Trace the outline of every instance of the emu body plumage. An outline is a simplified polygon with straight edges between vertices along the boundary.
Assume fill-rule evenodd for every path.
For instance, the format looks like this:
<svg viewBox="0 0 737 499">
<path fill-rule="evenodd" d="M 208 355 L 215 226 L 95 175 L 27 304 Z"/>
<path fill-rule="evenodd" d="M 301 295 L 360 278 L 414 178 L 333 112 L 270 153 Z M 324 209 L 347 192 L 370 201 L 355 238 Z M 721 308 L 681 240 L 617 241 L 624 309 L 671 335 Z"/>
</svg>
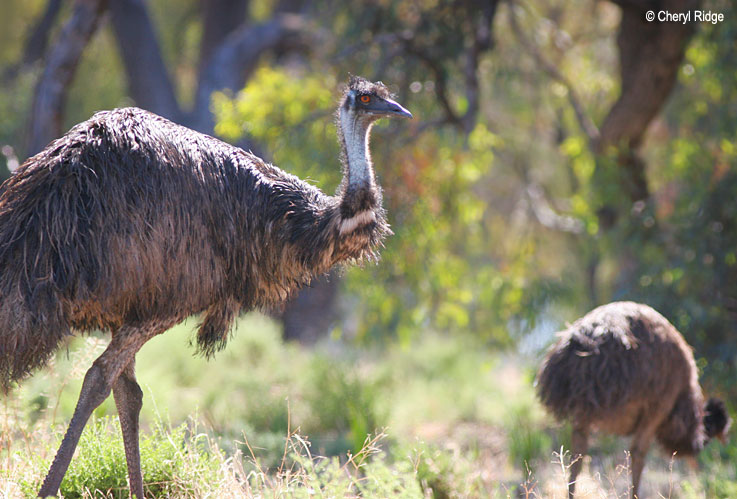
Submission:
<svg viewBox="0 0 737 499">
<path fill-rule="evenodd" d="M 335 263 L 375 257 L 378 245 L 389 232 L 370 160 L 368 142 L 372 122 L 383 116 L 412 116 L 390 98 L 384 86 L 353 77 L 340 104 L 338 119 L 345 177 L 336 196 L 325 195 L 320 190 L 244 151 L 140 109 L 129 108 L 97 113 L 24 163 L 0 188 L 0 383 L 5 390 L 48 360 L 64 337 L 78 331 L 100 329 L 112 331 L 112 343 L 87 373 L 72 422 L 39 495 L 55 495 L 90 412 L 113 391 L 120 416 L 133 495 L 143 496 L 138 450 L 138 416 L 142 397 L 134 375 L 134 355 L 146 341 L 193 314 L 202 314 L 196 344 L 208 356 L 224 346 L 233 320 L 239 312 L 280 303 L 314 276 L 328 271 Z"/>
<path fill-rule="evenodd" d="M 691 348 L 671 323 L 651 307 L 631 302 L 615 302 L 597 308 L 575 322 L 560 334 L 560 340 L 550 348 L 537 376 L 537 391 L 542 404 L 559 419 L 570 421 L 573 427 L 572 450 L 576 461 L 572 463 L 569 496 L 573 496 L 576 477 L 581 467 L 581 458 L 587 452 L 589 432 L 594 429 L 618 435 L 633 436 L 631 447 L 633 497 L 637 494 L 645 456 L 653 440 L 657 440 L 667 451 L 680 457 L 695 455 L 714 437 L 722 435 L 730 426 L 724 403 L 716 399 L 705 401 L 698 380 L 698 372 Z"/>
</svg>

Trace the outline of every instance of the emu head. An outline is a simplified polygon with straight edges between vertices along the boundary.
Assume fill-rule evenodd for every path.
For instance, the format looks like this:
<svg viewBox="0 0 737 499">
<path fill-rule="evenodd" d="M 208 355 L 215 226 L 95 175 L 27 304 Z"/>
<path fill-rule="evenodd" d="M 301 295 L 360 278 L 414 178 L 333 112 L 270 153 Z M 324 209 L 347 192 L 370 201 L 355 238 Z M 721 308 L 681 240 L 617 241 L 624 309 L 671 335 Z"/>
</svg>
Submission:
<svg viewBox="0 0 737 499">
<path fill-rule="evenodd" d="M 705 405 L 705 410 L 703 420 L 705 432 L 709 439 L 717 438 L 723 442 L 726 440 L 726 435 L 731 424 L 731 419 L 722 400 L 715 398 L 710 398 Z"/>
<path fill-rule="evenodd" d="M 340 106 L 341 111 L 355 120 L 372 122 L 382 117 L 401 117 L 412 118 L 412 114 L 408 110 L 392 99 L 389 91 L 383 83 L 379 82 L 374 83 L 361 77 L 351 76 Z"/>
</svg>

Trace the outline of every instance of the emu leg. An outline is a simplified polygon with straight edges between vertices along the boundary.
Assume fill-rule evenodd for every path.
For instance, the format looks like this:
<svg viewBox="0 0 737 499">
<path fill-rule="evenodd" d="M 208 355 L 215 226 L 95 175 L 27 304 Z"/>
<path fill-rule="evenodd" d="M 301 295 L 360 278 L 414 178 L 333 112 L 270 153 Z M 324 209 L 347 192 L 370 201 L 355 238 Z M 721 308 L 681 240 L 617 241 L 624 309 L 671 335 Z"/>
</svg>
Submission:
<svg viewBox="0 0 737 499">
<path fill-rule="evenodd" d="M 650 446 L 654 439 L 657 429 L 668 414 L 669 408 L 673 406 L 672 402 L 663 401 L 661 405 L 661 409 L 659 413 L 654 415 L 649 415 L 650 419 L 645 427 L 641 427 L 633 437 L 630 447 L 631 470 L 632 476 L 632 485 L 631 496 L 633 499 L 639 497 L 639 486 L 642 473 L 645 463 L 645 459 Z"/>
<path fill-rule="evenodd" d="M 57 492 L 71 460 L 83 429 L 93 410 L 107 398 L 111 390 L 110 383 L 106 381 L 106 373 L 104 367 L 97 360 L 86 373 L 77 405 L 67 431 L 48 473 L 39 492 L 39 497 L 55 496 Z"/>
<path fill-rule="evenodd" d="M 97 358 L 86 374 L 74 414 L 55 458 L 39 492 L 39 497 L 55 496 L 72 458 L 82 432 L 93 410 L 103 402 L 110 393 L 114 382 L 118 379 L 121 373 L 131 362 L 142 345 L 152 337 L 168 329 L 175 321 L 166 323 L 152 324 L 145 327 L 136 328 L 125 326 L 114 332 L 111 342 L 101 356 Z"/>
<path fill-rule="evenodd" d="M 631 497 L 635 498 L 639 497 L 639 488 L 641 475 L 645 464 L 645 459 L 652 439 L 642 436 L 635 436 L 631 450 L 632 487 Z"/>
<path fill-rule="evenodd" d="M 128 468 L 130 494 L 140 499 L 144 498 L 142 473 L 140 463 L 139 440 L 139 416 L 142 405 L 143 393 L 135 378 L 134 369 L 134 360 L 131 360 L 113 385 L 112 389 L 119 416 Z"/>
<path fill-rule="evenodd" d="M 588 445 L 588 428 L 574 428 L 572 435 L 572 462 L 570 466 L 570 476 L 568 484 L 568 495 L 569 499 L 573 499 L 577 477 L 582 467 L 585 454 L 586 456 Z"/>
</svg>

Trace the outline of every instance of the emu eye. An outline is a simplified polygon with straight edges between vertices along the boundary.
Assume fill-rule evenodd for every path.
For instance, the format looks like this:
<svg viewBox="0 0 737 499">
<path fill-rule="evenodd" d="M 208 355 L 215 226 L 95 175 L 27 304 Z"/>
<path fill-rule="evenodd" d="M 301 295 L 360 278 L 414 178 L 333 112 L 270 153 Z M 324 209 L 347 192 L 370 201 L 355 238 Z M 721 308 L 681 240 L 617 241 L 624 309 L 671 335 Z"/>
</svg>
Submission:
<svg viewBox="0 0 737 499">
<path fill-rule="evenodd" d="M 360 101 L 365 104 L 369 103 L 371 99 L 371 97 L 367 95 L 363 95 L 360 97 Z"/>
</svg>

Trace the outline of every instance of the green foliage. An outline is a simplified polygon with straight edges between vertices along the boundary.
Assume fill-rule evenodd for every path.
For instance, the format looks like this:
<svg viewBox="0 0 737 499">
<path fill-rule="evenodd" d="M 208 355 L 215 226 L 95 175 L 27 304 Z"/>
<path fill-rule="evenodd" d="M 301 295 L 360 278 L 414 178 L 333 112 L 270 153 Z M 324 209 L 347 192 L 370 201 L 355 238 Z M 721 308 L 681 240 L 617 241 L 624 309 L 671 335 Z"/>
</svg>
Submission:
<svg viewBox="0 0 737 499">
<path fill-rule="evenodd" d="M 331 192 L 341 179 L 333 113 L 339 86 L 349 72 L 384 79 L 416 116 L 416 121 L 378 124 L 372 148 L 394 237 L 388 238 L 379 265 L 347 270 L 343 288 L 344 315 L 334 333 L 369 343 L 397 339 L 407 346 L 423 331 L 478 335 L 496 346 L 510 347 L 530 332 L 544 335 L 601 302 L 622 298 L 643 300 L 660 308 L 711 361 L 708 368 L 727 369 L 737 354 L 728 338 L 735 326 L 732 314 L 735 230 L 730 218 L 736 148 L 734 118 L 735 85 L 734 23 L 703 24 L 689 44 L 677 88 L 642 147 L 652 199 L 645 207 L 633 207 L 623 192 L 627 180 L 614 159 L 594 156 L 570 106 L 569 93 L 575 90 L 585 112 L 599 125 L 619 94 L 614 7 L 587 0 L 577 7 L 591 12 L 591 16 L 570 16 L 565 2 L 528 2 L 514 12 L 523 31 L 532 33 L 542 55 L 572 82 L 572 89 L 548 77 L 505 22 L 509 6 L 501 2 L 493 30 L 494 48 L 481 54 L 478 69 L 480 103 L 476 122 L 468 133 L 444 117 L 448 109 L 460 116 L 470 105 L 466 92 L 466 55 L 480 18 L 477 7 L 456 2 L 392 0 L 363 5 L 360 17 L 349 4 L 318 0 L 306 4 L 305 15 L 331 36 L 314 43 L 314 52 L 299 54 L 300 64 L 280 65 L 281 57 L 265 56 L 237 95 L 215 94 L 212 102 L 217 134 L 231 142 L 245 138 L 274 163 Z M 185 110 L 196 92 L 203 25 L 197 2 L 164 0 L 148 5 L 175 89 Z M 125 77 L 112 31 L 104 25 L 85 51 L 66 105 L 65 127 L 100 109 L 132 104 L 126 96 Z M 22 161 L 28 112 L 39 67 L 31 67 L 4 81 L 0 99 L 0 146 L 9 145 Z M 24 38 L 45 2 L 1 1 L 8 22 L 0 37 L 0 69 L 16 63 L 23 50 Z M 560 213 L 580 224 L 581 232 L 572 234 L 538 222 L 540 209 Z M 277 1 L 261 0 L 249 3 L 249 22 L 265 22 L 278 10 Z M 614 206 L 621 216 L 612 232 L 601 226 L 601 208 Z M 266 404 L 263 425 L 282 430 L 285 416 Z M 707 7 L 733 17 L 734 5 L 724 0 L 710 0 Z M 527 193 L 531 185 L 544 192 L 544 206 L 534 206 Z M 70 12 L 65 5 L 60 20 Z"/>
<path fill-rule="evenodd" d="M 417 478 L 422 485 L 423 489 L 432 493 L 433 498 L 449 497 L 451 492 L 454 488 L 454 483 L 455 479 L 453 471 L 453 455 L 434 446 L 423 443 L 420 443 L 411 449 L 411 453 L 416 456 L 416 468 Z"/>
<path fill-rule="evenodd" d="M 643 212 L 639 219 L 644 224 L 656 219 L 663 225 L 668 225 L 668 231 L 641 230 L 638 240 L 631 236 L 630 241 L 637 244 L 640 257 L 638 269 L 639 279 L 633 284 L 632 295 L 636 297 L 648 297 L 651 304 L 666 314 L 699 350 L 702 355 L 706 355 L 714 361 L 734 358 L 737 353 L 728 339 L 732 337 L 731 328 L 734 323 L 729 304 L 736 298 L 733 285 L 737 276 L 737 268 L 733 248 L 737 247 L 737 227 L 734 222 L 737 215 L 737 203 L 733 195 L 737 186 L 737 174 L 728 170 L 708 186 L 684 183 L 682 188 L 689 195 L 677 198 L 671 206 L 671 213 L 663 215 L 649 211 Z"/>
<path fill-rule="evenodd" d="M 377 446 L 383 434 L 372 437 L 367 437 L 362 448 L 355 454 L 348 453 L 346 462 L 342 465 L 338 458 L 327 458 L 314 456 L 310 450 L 310 443 L 295 433 L 287 439 L 285 450 L 289 450 L 275 475 L 266 474 L 255 461 L 256 469 L 248 474 L 244 491 L 238 493 L 247 497 L 282 496 L 299 498 L 324 497 L 382 497 L 419 498 L 423 497 L 416 477 L 416 473 L 407 458 L 391 459 Z"/>
<path fill-rule="evenodd" d="M 735 227 L 730 224 L 735 148 L 735 23 L 703 24 L 690 42 L 674 93 L 641 147 L 652 198 L 645 207 L 635 206 L 623 194 L 627 179 L 613 158 L 595 157 L 568 101 L 575 90 L 585 113 L 600 125 L 620 90 L 615 38 L 618 19 L 610 5 L 588 0 L 576 7 L 592 14 L 574 17 L 565 2 L 529 2 L 514 11 L 521 28 L 531 34 L 542 55 L 572 82 L 572 88 L 550 79 L 503 19 L 511 6 L 502 2 L 493 29 L 494 48 L 481 54 L 477 71 L 480 101 L 476 123 L 467 134 L 444 114 L 461 115 L 467 108 L 466 54 L 480 17 L 477 6 L 460 2 L 393 0 L 363 4 L 360 16 L 350 4 L 319 0 L 305 4 L 305 15 L 316 24 L 309 29 L 331 35 L 312 42 L 314 51 L 299 54 L 300 64 L 281 65 L 283 53 L 265 56 L 238 95 L 215 94 L 212 104 L 219 135 L 231 142 L 248 137 L 267 159 L 331 192 L 340 179 L 333 112 L 339 85 L 349 72 L 384 79 L 417 117 L 413 122 L 378 124 L 372 150 L 394 234 L 386 243 L 380 265 L 347 270 L 343 291 L 348 310 L 335 333 L 377 344 L 391 337 L 409 345 L 423 330 L 479 335 L 497 346 L 510 346 L 543 323 L 549 332 L 599 303 L 620 298 L 640 299 L 660 308 L 719 370 L 733 365 L 737 353 L 728 337 L 736 329 L 732 313 Z M 105 24 L 85 50 L 65 107 L 65 127 L 101 109 L 132 104 L 126 94 L 126 79 L 112 31 Z M 175 89 L 185 110 L 195 96 L 203 26 L 196 1 L 161 0 L 148 6 Z M 0 96 L 0 144 L 23 161 L 27 118 L 40 63 L 2 81 Z M 0 34 L 0 73 L 19 61 L 29 31 L 46 2 L 1 0 L 0 8 L 8 21 Z M 583 228 L 573 235 L 538 222 L 539 208 L 568 216 Z M 278 1 L 260 0 L 249 3 L 248 23 L 267 21 L 279 8 Z M 612 232 L 601 226 L 601 208 L 614 206 L 621 216 Z M 710 0 L 705 6 L 733 18 L 736 8 L 727 0 Z M 531 185 L 544 192 L 545 205 L 536 207 L 527 194 Z M 284 414 L 267 416 L 274 427 L 283 426 Z M 52 36 L 72 8 L 65 4 Z M 0 180 L 6 175 L 1 157 Z"/>
<path fill-rule="evenodd" d="M 528 324 L 534 321 L 531 305 L 543 296 L 533 289 L 536 279 L 529 279 L 525 270 L 534 254 L 524 241 L 508 255 L 506 247 L 497 252 L 489 251 L 488 239 L 501 231 L 496 222 L 489 223 L 485 200 L 477 191 L 478 185 L 494 165 L 494 148 L 500 146 L 500 139 L 486 126 L 480 123 L 467 139 L 455 133 L 438 133 L 420 138 L 410 147 L 397 151 L 387 145 L 374 147 L 374 156 L 395 234 L 386 243 L 380 266 L 347 271 L 346 288 L 355 304 L 354 315 L 359 320 L 356 331 L 349 331 L 360 339 L 381 340 L 389 332 L 406 343 L 422 328 L 455 331 L 475 331 L 501 344 L 509 344 L 509 323 L 524 317 Z M 293 74 L 270 68 L 261 68 L 234 99 L 222 94 L 214 96 L 213 105 L 217 119 L 216 132 L 231 141 L 247 135 L 266 146 L 280 166 L 303 177 L 323 180 L 327 186 L 337 185 L 339 177 L 337 145 L 332 117 L 336 84 L 333 78 L 322 73 Z M 505 261 L 507 270 L 498 269 L 499 261 Z M 387 138 L 375 140 L 385 144 Z"/>
<path fill-rule="evenodd" d="M 507 436 L 508 450 L 511 462 L 520 468 L 533 471 L 547 464 L 550 460 L 551 449 L 561 448 L 558 446 L 554 446 L 551 438 L 548 419 L 536 399 L 533 399 L 531 394 L 525 398 L 519 394 L 516 398 L 509 400 L 505 409 L 504 426 Z M 527 371 L 524 386 L 529 388 L 534 383 L 532 371 Z M 565 439 L 565 431 L 562 435 Z"/>
<path fill-rule="evenodd" d="M 476 331 L 503 344 L 509 339 L 508 324 L 511 319 L 524 313 L 530 296 L 524 294 L 525 280 L 515 275 L 512 269 L 508 274 L 499 270 L 487 245 L 487 240 L 493 228 L 484 225 L 485 204 L 475 189 L 479 179 L 487 173 L 495 158 L 489 146 L 498 140 L 486 127 L 479 125 L 469 138 L 468 148 L 464 148 L 461 137 L 446 135 L 443 141 L 419 139 L 413 148 L 403 151 L 395 161 L 401 169 L 386 171 L 384 183 L 389 186 L 402 185 L 400 192 L 387 192 L 387 202 L 395 234 L 388 241 L 382 253 L 383 265 L 351 274 L 347 289 L 361 296 L 363 327 L 357 331 L 359 337 L 380 338 L 386 329 L 393 330 L 402 341 L 408 342 L 416 332 L 427 328 L 445 331 Z"/>
<path fill-rule="evenodd" d="M 547 462 L 552 446 L 552 440 L 546 432 L 542 422 L 533 420 L 531 408 L 522 406 L 511 410 L 510 418 L 507 425 L 509 433 L 509 449 L 510 459 L 519 466 L 534 470 L 536 464 Z"/>
<path fill-rule="evenodd" d="M 451 340 L 446 337 L 427 335 L 420 341 L 413 343 L 412 347 L 402 348 L 387 354 L 387 364 L 382 366 L 394 380 L 393 386 L 399 388 L 388 402 L 392 409 L 391 427 L 395 428 L 398 423 L 403 431 L 411 431 L 412 427 L 431 421 L 451 424 L 455 421 L 472 420 L 482 420 L 494 423 L 500 422 L 501 416 L 496 410 L 496 401 L 504 395 L 508 389 L 515 390 L 506 383 L 498 383 L 495 378 L 499 366 L 498 359 L 492 355 L 477 340 L 463 339 Z"/>
<path fill-rule="evenodd" d="M 248 137 L 267 147 L 277 165 L 303 178 L 326 180 L 337 187 L 340 176 L 340 165 L 336 160 L 338 153 L 333 117 L 336 83 L 334 78 L 328 74 L 313 74 L 303 77 L 290 74 L 281 69 L 262 67 L 253 75 L 245 89 L 233 98 L 221 93 L 213 95 L 212 107 L 217 121 L 215 133 L 230 141 L 236 141 L 241 138 Z"/>
<path fill-rule="evenodd" d="M 700 468 L 703 472 L 698 482 L 687 486 L 685 497 L 705 497 L 723 499 L 734 497 L 737 493 L 737 471 L 733 465 L 737 456 L 737 440 L 733 431 L 727 446 L 722 446 L 715 442 L 707 447 L 699 456 Z"/>
<path fill-rule="evenodd" d="M 366 435 L 381 429 L 387 424 L 386 415 L 380 413 L 377 401 L 386 390 L 386 380 L 368 379 L 356 372 L 352 363 L 338 362 L 326 357 L 316 357 L 311 364 L 309 372 L 308 389 L 305 395 L 306 401 L 311 409 L 309 419 L 302 428 L 313 433 L 329 435 L 336 432 L 344 437 L 330 444 L 329 439 L 318 441 L 329 454 L 336 454 L 349 450 L 357 453 L 363 446 Z"/>
<path fill-rule="evenodd" d="M 361 465 L 356 471 L 360 473 L 360 477 L 346 473 L 346 468 L 340 465 L 339 460 L 335 458 L 314 460 L 303 456 L 296 456 L 296 461 L 305 472 L 304 485 L 291 491 L 290 497 L 301 498 L 313 498 L 316 492 L 325 497 L 379 497 L 414 498 L 419 499 L 423 496 L 413 470 L 407 460 L 391 463 L 380 453 Z"/>
<path fill-rule="evenodd" d="M 734 34 L 734 27 L 729 22 L 705 27 L 689 46 L 680 76 L 681 83 L 667 109 L 666 120 L 673 132 L 666 141 L 656 142 L 648 158 L 650 164 L 649 179 L 654 190 L 653 198 L 647 205 L 634 207 L 622 228 L 609 240 L 612 252 L 629 252 L 636 268 L 628 282 L 618 282 L 620 295 L 649 303 L 669 318 L 701 355 L 711 360 L 705 364 L 707 373 L 727 380 L 737 354 L 733 339 L 737 324 L 734 313 L 734 304 L 737 297 L 733 283 L 737 280 L 737 223 L 737 201 L 734 194 L 737 187 L 737 154 L 733 142 L 737 134 L 733 113 L 725 103 L 734 101 L 737 75 L 732 69 L 737 62 L 734 52 L 726 47 Z M 717 6 L 727 16 L 735 10 L 731 3 L 718 2 Z M 725 383 L 723 390 L 732 390 Z"/>
<path fill-rule="evenodd" d="M 456 448 L 444 448 L 435 443 L 429 443 L 421 441 L 399 443 L 392 451 L 396 460 L 403 456 L 409 456 L 414 468 L 417 480 L 421 486 L 425 496 L 440 499 L 454 497 L 478 497 L 487 495 L 489 491 L 485 489 L 483 481 L 479 479 L 474 465 L 479 456 L 473 451 L 462 451 Z"/>
</svg>

